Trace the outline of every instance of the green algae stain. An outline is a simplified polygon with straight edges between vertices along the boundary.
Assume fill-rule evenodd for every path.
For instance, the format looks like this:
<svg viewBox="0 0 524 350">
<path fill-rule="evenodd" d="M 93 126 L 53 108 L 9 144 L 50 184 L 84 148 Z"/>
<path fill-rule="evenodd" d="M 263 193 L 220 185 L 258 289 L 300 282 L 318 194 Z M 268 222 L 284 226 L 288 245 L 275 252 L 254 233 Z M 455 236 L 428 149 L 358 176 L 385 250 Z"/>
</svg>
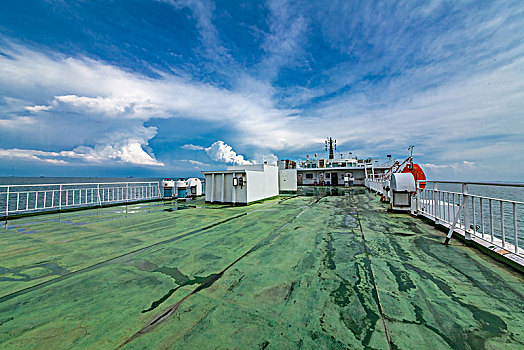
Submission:
<svg viewBox="0 0 524 350">
<path fill-rule="evenodd" d="M 343 307 L 347 306 L 350 302 L 350 297 L 352 294 L 351 289 L 349 289 L 346 283 L 340 281 L 339 286 L 339 287 L 331 292 L 330 296 L 333 297 L 335 302 L 338 306 Z"/>
<path fill-rule="evenodd" d="M 265 350 L 270 344 L 270 342 L 266 340 L 262 341 L 259 345 L 258 343 L 258 346 L 260 349 Z"/>
<path fill-rule="evenodd" d="M 191 285 L 199 284 L 200 285 L 198 290 L 209 287 L 212 284 L 220 277 L 219 274 L 213 274 L 203 277 L 196 276 L 192 279 L 185 275 L 177 268 L 162 267 L 155 270 L 154 272 L 159 272 L 164 274 L 174 279 L 178 286 L 171 289 L 164 295 L 159 299 L 153 302 L 149 308 L 145 310 L 142 310 L 142 313 L 146 313 L 151 311 L 155 309 L 159 306 L 175 293 L 179 289 L 184 286 Z"/>
<path fill-rule="evenodd" d="M 181 287 L 179 286 L 169 290 L 167 293 L 158 300 L 154 301 L 149 308 L 141 311 L 142 313 L 146 313 L 151 311 L 155 309 L 168 299 L 170 297 Z"/>
<path fill-rule="evenodd" d="M 58 264 L 53 262 L 48 263 L 42 263 L 24 267 L 20 268 L 12 268 L 0 267 L 0 282 L 17 281 L 24 281 L 24 282 L 36 280 L 37 279 L 54 275 L 60 276 L 70 273 L 67 269 L 65 269 Z"/>
<path fill-rule="evenodd" d="M 327 236 L 328 236 L 327 243 L 326 257 L 325 264 L 330 270 L 334 270 L 336 269 L 336 265 L 334 261 L 335 249 L 333 246 L 333 237 L 332 235 L 328 233 Z"/>
<path fill-rule="evenodd" d="M 184 275 L 177 267 L 172 268 L 164 266 L 160 268 L 158 268 L 153 272 L 158 272 L 166 275 L 170 277 L 175 280 L 176 283 L 181 286 L 187 284 L 189 280 L 190 280 L 188 276 Z"/>
<path fill-rule="evenodd" d="M 407 292 L 412 289 L 415 289 L 416 287 L 412 280 L 409 277 L 409 276 L 406 271 L 396 267 L 388 261 L 386 263 L 388 267 L 392 273 L 395 277 L 395 279 L 399 287 L 399 291 L 403 292 Z"/>
<path fill-rule="evenodd" d="M 439 334 L 453 349 L 466 349 L 465 344 L 464 334 L 469 337 L 477 343 L 477 345 L 482 345 L 478 348 L 484 348 L 484 345 L 487 339 L 501 335 L 507 331 L 507 324 L 498 316 L 490 312 L 483 310 L 472 304 L 463 301 L 453 292 L 452 288 L 442 281 L 427 272 L 412 265 L 405 263 L 404 268 L 414 271 L 423 278 L 429 280 L 435 284 L 443 293 L 460 306 L 470 311 L 473 317 L 480 329 L 457 333 L 452 339 L 441 334 Z M 469 336 L 467 334 L 473 332 L 482 332 L 482 338 L 480 339 L 476 336 Z M 441 333 L 437 330 L 429 327 L 423 319 L 419 321 L 422 322 L 429 328 L 436 332 Z M 461 326 L 456 325 L 457 328 Z"/>
</svg>

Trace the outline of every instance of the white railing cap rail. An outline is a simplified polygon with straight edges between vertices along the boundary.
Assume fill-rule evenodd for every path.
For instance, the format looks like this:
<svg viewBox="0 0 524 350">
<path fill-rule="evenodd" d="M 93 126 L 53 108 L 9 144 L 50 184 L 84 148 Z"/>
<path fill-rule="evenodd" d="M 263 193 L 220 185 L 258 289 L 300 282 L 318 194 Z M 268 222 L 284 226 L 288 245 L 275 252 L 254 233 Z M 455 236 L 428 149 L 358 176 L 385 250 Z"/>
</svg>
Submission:
<svg viewBox="0 0 524 350">
<path fill-rule="evenodd" d="M 441 180 L 443 181 L 435 180 L 420 180 L 418 181 L 423 181 L 431 183 L 440 183 L 457 184 L 461 184 L 482 185 L 497 186 L 518 187 L 524 187 L 524 183 L 514 182 L 489 182 L 467 181 L 453 181 Z"/>
<path fill-rule="evenodd" d="M 65 183 L 43 184 L 26 184 L 0 185 L 0 187 L 38 187 L 61 186 L 66 186 L 79 185 L 83 186 L 88 185 L 114 185 L 137 184 L 156 184 L 161 182 L 159 181 L 138 182 L 132 181 L 128 181 L 130 182 L 103 182 L 81 183 Z"/>
</svg>

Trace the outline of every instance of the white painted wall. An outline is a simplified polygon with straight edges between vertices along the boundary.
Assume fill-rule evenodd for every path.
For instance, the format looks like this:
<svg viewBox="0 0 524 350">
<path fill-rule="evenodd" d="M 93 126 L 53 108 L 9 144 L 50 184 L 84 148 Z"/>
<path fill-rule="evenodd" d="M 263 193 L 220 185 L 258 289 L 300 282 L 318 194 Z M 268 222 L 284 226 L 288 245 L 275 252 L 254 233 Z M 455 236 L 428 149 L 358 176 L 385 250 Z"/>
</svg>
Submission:
<svg viewBox="0 0 524 350">
<path fill-rule="evenodd" d="M 187 180 L 187 196 L 201 196 L 202 194 L 202 184 L 199 178 L 190 178 L 188 179 Z"/>
<path fill-rule="evenodd" d="M 205 173 L 206 185 L 206 194 L 205 198 L 207 202 L 239 203 L 244 204 L 263 199 L 279 195 L 278 182 L 278 166 L 262 164 L 263 165 L 235 166 L 228 167 L 227 171 L 221 172 Z M 233 177 L 239 178 L 244 175 L 246 182 L 242 187 L 239 185 L 233 187 Z"/>
<path fill-rule="evenodd" d="M 248 188 L 247 193 L 247 199 L 248 203 L 259 200 L 279 195 L 278 173 L 278 169 L 276 165 L 263 164 L 263 171 L 246 171 Z"/>
<path fill-rule="evenodd" d="M 295 169 L 281 169 L 283 170 L 279 170 L 279 185 L 280 191 L 297 191 L 297 170 Z"/>
</svg>

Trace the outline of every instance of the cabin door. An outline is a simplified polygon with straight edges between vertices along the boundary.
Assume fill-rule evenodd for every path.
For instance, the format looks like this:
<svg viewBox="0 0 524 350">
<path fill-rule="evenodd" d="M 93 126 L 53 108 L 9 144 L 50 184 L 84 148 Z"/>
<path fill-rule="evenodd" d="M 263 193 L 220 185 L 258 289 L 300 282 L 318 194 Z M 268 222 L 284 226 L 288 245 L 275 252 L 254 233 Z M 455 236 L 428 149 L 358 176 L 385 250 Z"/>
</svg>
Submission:
<svg viewBox="0 0 524 350">
<path fill-rule="evenodd" d="M 331 185 L 334 186 L 338 186 L 338 173 L 334 172 L 331 175 Z"/>
</svg>

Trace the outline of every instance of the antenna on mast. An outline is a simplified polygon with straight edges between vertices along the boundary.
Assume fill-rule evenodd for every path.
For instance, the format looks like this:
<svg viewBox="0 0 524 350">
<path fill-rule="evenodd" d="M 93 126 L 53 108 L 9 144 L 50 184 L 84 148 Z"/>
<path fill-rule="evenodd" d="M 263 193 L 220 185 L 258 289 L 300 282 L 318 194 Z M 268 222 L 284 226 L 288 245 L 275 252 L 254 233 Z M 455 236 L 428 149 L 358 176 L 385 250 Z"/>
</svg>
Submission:
<svg viewBox="0 0 524 350">
<path fill-rule="evenodd" d="M 410 170 L 413 169 L 413 153 L 414 145 L 410 145 L 408 148 L 408 151 L 410 151 L 409 162 L 408 167 Z"/>
<path fill-rule="evenodd" d="M 410 151 L 410 157 L 414 156 L 413 155 L 413 153 L 414 145 L 410 145 L 408 148 L 408 151 Z"/>
</svg>

